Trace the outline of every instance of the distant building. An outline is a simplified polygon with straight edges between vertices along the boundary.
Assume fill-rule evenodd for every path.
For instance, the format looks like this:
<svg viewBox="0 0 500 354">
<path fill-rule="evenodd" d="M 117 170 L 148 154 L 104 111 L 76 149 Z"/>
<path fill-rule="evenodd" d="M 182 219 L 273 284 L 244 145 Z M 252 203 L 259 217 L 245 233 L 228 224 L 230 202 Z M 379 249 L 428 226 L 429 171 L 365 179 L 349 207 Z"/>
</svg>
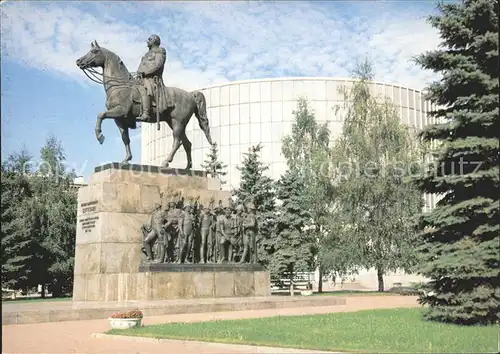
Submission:
<svg viewBox="0 0 500 354">
<path fill-rule="evenodd" d="M 77 176 L 73 181 L 73 183 L 71 187 L 75 192 L 78 192 L 79 188 L 86 186 L 87 186 L 87 183 L 85 183 L 83 176 Z"/>
<path fill-rule="evenodd" d="M 83 176 L 80 176 L 76 177 L 73 181 L 74 184 L 77 185 L 85 185 L 84 179 Z"/>
<path fill-rule="evenodd" d="M 221 187 L 228 190 L 239 187 L 240 171 L 236 168 L 243 162 L 243 155 L 251 146 L 259 143 L 263 144 L 262 161 L 269 166 L 268 175 L 274 179 L 279 179 L 286 169 L 286 163 L 281 151 L 281 141 L 283 136 L 291 133 L 293 112 L 297 107 L 297 99 L 301 96 L 305 97 L 314 111 L 317 121 L 321 123 L 328 121 L 332 139 L 337 138 L 341 134 L 345 113 L 344 109 L 334 111 L 333 107 L 344 103 L 344 96 L 338 89 L 352 85 L 353 79 L 304 77 L 250 80 L 232 82 L 200 89 L 206 97 L 208 117 L 213 141 L 218 144 L 221 161 L 228 165 L 226 179 L 228 183 Z M 435 109 L 434 105 L 424 99 L 424 92 L 398 85 L 376 82 L 371 82 L 370 89 L 373 96 L 388 97 L 400 112 L 401 121 L 411 127 L 420 130 L 427 125 L 435 123 L 435 118 L 428 116 L 429 111 Z M 161 124 L 159 131 L 154 124 L 142 124 L 141 129 L 141 163 L 147 165 L 160 165 L 166 158 L 172 146 L 172 130 L 165 124 Z M 209 151 L 209 145 L 194 115 L 186 128 L 186 135 L 192 143 L 193 169 L 200 169 Z M 182 168 L 185 166 L 185 152 L 181 146 L 170 166 Z M 434 207 L 437 200 L 434 195 L 426 195 L 424 211 Z"/>
</svg>

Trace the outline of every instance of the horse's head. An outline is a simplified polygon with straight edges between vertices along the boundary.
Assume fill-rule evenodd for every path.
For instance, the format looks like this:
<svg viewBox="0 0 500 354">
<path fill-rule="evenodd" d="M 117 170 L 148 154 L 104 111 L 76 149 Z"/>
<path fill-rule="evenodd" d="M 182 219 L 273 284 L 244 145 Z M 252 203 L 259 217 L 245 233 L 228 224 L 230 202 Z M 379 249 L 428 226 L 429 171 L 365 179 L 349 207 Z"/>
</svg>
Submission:
<svg viewBox="0 0 500 354">
<path fill-rule="evenodd" d="M 80 58 L 76 60 L 76 64 L 80 69 L 84 69 L 98 67 L 103 67 L 106 60 L 106 55 L 103 48 L 100 47 L 96 41 L 91 43 L 91 48 L 89 52 Z"/>
</svg>

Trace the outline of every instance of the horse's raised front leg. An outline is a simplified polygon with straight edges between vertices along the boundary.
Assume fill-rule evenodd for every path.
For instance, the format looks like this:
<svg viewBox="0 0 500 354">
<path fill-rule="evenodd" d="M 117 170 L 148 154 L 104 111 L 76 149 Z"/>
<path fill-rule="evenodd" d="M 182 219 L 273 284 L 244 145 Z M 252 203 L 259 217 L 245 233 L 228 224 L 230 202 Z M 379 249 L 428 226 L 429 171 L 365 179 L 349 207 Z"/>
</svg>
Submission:
<svg viewBox="0 0 500 354">
<path fill-rule="evenodd" d="M 164 167 L 168 167 L 171 162 L 172 162 L 175 155 L 181 144 L 181 137 L 183 133 L 184 133 L 182 128 L 180 126 L 176 126 L 174 125 L 172 131 L 173 129 L 173 140 L 172 149 L 169 154 L 167 158 L 163 163 L 162 166 Z"/>
<path fill-rule="evenodd" d="M 96 137 L 100 144 L 103 144 L 105 137 L 102 133 L 102 122 L 105 118 L 105 113 L 107 112 L 102 112 L 98 114 L 95 129 L 95 133 Z"/>
<path fill-rule="evenodd" d="M 132 155 L 130 145 L 129 129 L 124 124 L 124 122 L 118 119 L 115 119 L 115 122 L 119 129 L 121 134 L 122 140 L 125 146 L 126 155 L 125 159 L 121 162 L 121 165 L 127 165 L 132 158 Z"/>
<path fill-rule="evenodd" d="M 104 112 L 99 113 L 97 118 L 95 130 L 96 137 L 100 144 L 104 143 L 105 137 L 102 133 L 102 121 L 107 118 L 119 118 L 124 117 L 125 113 L 125 109 L 121 106 L 116 106 L 109 110 Z"/>
</svg>

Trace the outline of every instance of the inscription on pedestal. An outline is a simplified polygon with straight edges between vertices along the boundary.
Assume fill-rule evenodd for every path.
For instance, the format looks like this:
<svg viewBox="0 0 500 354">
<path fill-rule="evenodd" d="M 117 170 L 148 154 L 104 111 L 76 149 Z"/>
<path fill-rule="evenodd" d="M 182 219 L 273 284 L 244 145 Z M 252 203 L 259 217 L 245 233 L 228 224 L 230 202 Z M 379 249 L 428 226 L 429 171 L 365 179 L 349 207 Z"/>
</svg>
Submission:
<svg viewBox="0 0 500 354">
<path fill-rule="evenodd" d="M 99 216 L 91 216 L 93 217 L 88 217 L 80 220 L 80 224 L 84 232 L 89 232 L 96 227 L 96 222 L 99 218 Z"/>
<path fill-rule="evenodd" d="M 88 202 L 84 203 L 81 203 L 80 207 L 82 208 L 82 212 L 83 214 L 95 212 L 97 211 L 97 207 L 98 201 L 96 200 Z"/>
<path fill-rule="evenodd" d="M 84 217 L 78 221 L 80 222 L 81 228 L 85 233 L 90 232 L 96 227 L 96 223 L 99 218 L 98 214 L 97 216 L 90 216 Z M 90 214 L 95 213 L 97 212 L 98 202 L 98 200 L 95 200 L 83 203 L 80 204 L 81 212 L 82 215 Z"/>
</svg>

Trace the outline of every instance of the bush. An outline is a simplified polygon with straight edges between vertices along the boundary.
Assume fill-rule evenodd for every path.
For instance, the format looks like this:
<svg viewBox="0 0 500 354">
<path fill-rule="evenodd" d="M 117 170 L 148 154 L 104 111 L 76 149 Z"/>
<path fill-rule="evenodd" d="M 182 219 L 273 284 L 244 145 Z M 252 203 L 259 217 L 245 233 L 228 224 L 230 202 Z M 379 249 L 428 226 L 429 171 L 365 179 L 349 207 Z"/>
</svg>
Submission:
<svg viewBox="0 0 500 354">
<path fill-rule="evenodd" d="M 409 286 L 395 286 L 388 290 L 388 292 L 390 292 L 395 293 L 401 295 L 416 296 L 421 295 L 422 291 L 415 287 Z"/>
</svg>

